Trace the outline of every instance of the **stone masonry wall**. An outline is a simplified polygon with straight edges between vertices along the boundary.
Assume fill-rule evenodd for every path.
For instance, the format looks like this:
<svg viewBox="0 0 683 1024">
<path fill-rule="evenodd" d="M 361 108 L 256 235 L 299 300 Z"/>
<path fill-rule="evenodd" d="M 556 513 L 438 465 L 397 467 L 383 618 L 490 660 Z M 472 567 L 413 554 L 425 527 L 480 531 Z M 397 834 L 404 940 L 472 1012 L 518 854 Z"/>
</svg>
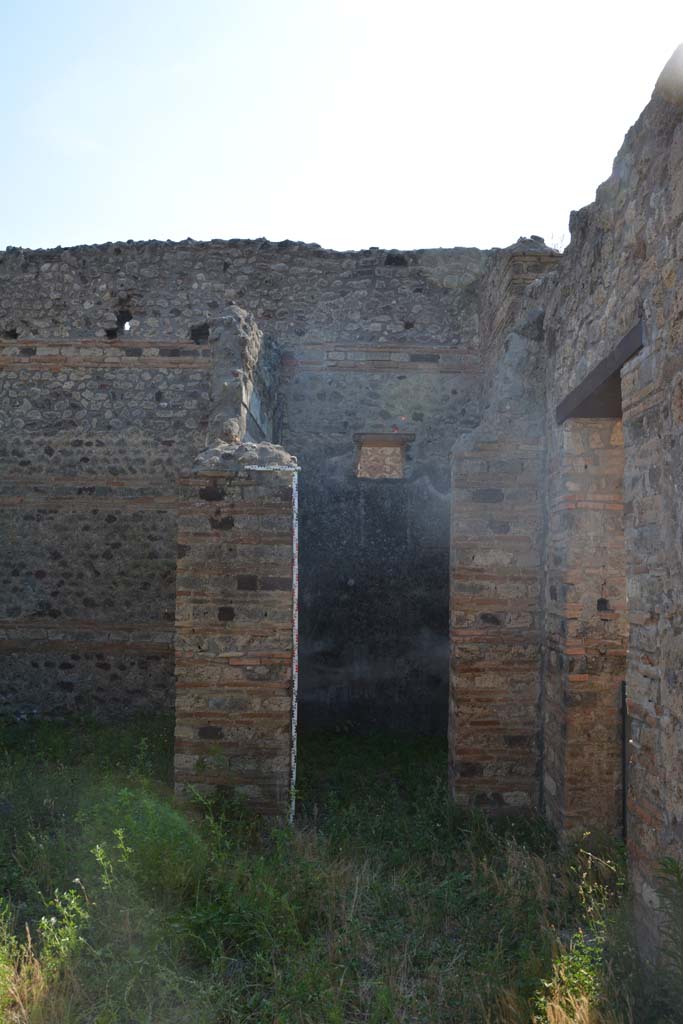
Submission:
<svg viewBox="0 0 683 1024">
<path fill-rule="evenodd" d="M 253 380 L 260 355 L 261 336 L 240 310 L 210 324 L 194 340 L 108 339 L 6 339 L 0 343 L 0 527 L 6 542 L 0 562 L 0 709 L 16 714 L 124 714 L 137 709 L 168 709 L 173 701 L 173 632 L 175 593 L 176 477 L 206 444 L 212 380 L 228 361 L 232 390 L 223 399 L 222 411 L 247 429 L 247 406 L 256 390 Z M 267 424 L 272 368 L 261 371 L 259 414 Z M 250 333 L 249 345 L 230 340 Z"/>
<path fill-rule="evenodd" d="M 451 707 L 451 778 L 457 800 L 495 805 L 534 803 L 534 787 L 518 785 L 525 756 L 532 767 L 536 740 L 520 740 L 520 761 L 504 756 L 505 724 L 522 724 L 539 666 L 537 640 L 545 650 L 541 668 L 543 799 L 546 814 L 564 832 L 590 827 L 619 831 L 622 799 L 620 683 L 625 674 L 630 727 L 627 778 L 627 835 L 636 911 L 645 946 L 657 941 L 657 868 L 662 856 L 683 857 L 683 492 L 683 62 L 681 47 L 660 77 L 653 99 L 627 136 L 609 180 L 598 189 L 595 203 L 571 216 L 572 241 L 556 270 L 506 302 L 504 265 L 497 261 L 483 286 L 482 349 L 484 367 L 494 367 L 486 382 L 481 425 L 454 446 L 453 572 L 452 597 L 454 673 Z M 557 406 L 610 354 L 638 321 L 644 324 L 644 348 L 620 367 L 622 419 L 556 421 Z M 510 533 L 529 522 L 541 563 L 517 595 L 516 615 L 526 611 L 537 632 L 505 662 L 507 647 L 488 636 L 503 624 L 517 557 L 494 532 Z M 534 305 L 542 315 L 541 381 L 531 402 L 518 399 L 509 372 L 533 379 L 532 364 L 516 363 L 496 342 L 496 319 L 507 325 L 507 336 L 521 351 Z M 535 491 L 521 461 L 517 477 L 510 471 L 516 425 L 524 448 L 526 419 L 542 441 L 546 462 L 536 462 Z M 504 697 L 519 685 L 517 670 L 530 670 L 520 710 Z M 496 500 L 496 514 L 476 516 L 477 499 Z M 522 487 L 528 487 L 529 504 L 521 502 Z"/>
<path fill-rule="evenodd" d="M 683 857 L 683 524 L 683 416 L 681 412 L 683 366 L 683 49 L 678 50 L 660 79 L 651 102 L 626 137 L 610 178 L 598 190 L 595 203 L 571 217 L 572 238 L 546 318 L 550 355 L 547 368 L 548 432 L 555 435 L 554 412 L 558 404 L 642 317 L 646 346 L 622 368 L 624 455 L 624 495 L 628 613 L 627 695 L 631 724 L 630 762 L 628 772 L 628 844 L 633 886 L 645 942 L 652 939 L 656 924 L 658 860 L 664 856 Z"/>
<path fill-rule="evenodd" d="M 81 341 L 46 342 L 35 339 L 31 343 L 6 341 L 0 345 L 0 529 L 5 542 L 0 567 L 0 708 L 16 714 L 120 713 L 139 708 L 168 708 L 172 701 L 172 642 L 175 588 L 175 482 L 178 465 L 189 464 L 206 439 L 208 347 L 179 342 L 124 344 Z"/>
<path fill-rule="evenodd" d="M 448 450 L 454 436 L 478 422 L 481 377 L 478 348 L 478 286 L 486 255 L 474 249 L 337 253 L 289 241 L 121 243 L 34 252 L 12 249 L 0 254 L 1 407 L 6 416 L 0 441 L 5 530 L 14 543 L 1 568 L 8 583 L 0 625 L 5 663 L 1 677 L 6 711 L 65 713 L 76 708 L 106 713 L 146 706 L 168 706 L 172 691 L 172 628 L 174 593 L 175 480 L 206 444 L 210 403 L 215 401 L 210 352 L 221 335 L 221 320 L 234 302 L 250 311 L 264 337 L 252 384 L 240 378 L 243 367 L 234 364 L 233 397 L 242 437 L 280 440 L 302 463 L 302 699 L 312 722 L 363 721 L 404 728 L 445 729 L 447 682 L 448 529 Z M 403 480 L 357 480 L 357 433 L 411 433 Z M 73 600 L 61 601 L 72 586 Z"/>
</svg>

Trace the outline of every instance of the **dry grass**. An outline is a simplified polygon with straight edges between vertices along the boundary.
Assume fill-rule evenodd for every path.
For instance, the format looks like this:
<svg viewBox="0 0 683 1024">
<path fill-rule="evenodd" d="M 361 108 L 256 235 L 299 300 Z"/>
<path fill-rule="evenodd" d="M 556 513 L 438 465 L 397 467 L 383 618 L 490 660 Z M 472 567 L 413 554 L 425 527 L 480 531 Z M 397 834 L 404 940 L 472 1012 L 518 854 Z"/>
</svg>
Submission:
<svg viewBox="0 0 683 1024">
<path fill-rule="evenodd" d="M 627 962 L 627 944 L 610 951 L 608 939 L 611 910 L 619 903 L 622 885 L 618 853 L 560 852 L 541 821 L 495 821 L 454 811 L 445 786 L 445 746 L 437 741 L 379 740 L 327 737 L 303 743 L 299 823 L 295 829 L 269 830 L 236 804 L 204 803 L 189 817 L 174 805 L 168 788 L 170 733 L 166 724 L 108 730 L 41 727 L 6 731 L 0 790 L 7 826 L 0 834 L 0 885 L 6 894 L 0 934 L 0 1021 L 4 1024 L 573 1024 L 662 1024 L 670 1018 L 632 1007 L 623 977 L 613 977 L 609 963 Z"/>
</svg>

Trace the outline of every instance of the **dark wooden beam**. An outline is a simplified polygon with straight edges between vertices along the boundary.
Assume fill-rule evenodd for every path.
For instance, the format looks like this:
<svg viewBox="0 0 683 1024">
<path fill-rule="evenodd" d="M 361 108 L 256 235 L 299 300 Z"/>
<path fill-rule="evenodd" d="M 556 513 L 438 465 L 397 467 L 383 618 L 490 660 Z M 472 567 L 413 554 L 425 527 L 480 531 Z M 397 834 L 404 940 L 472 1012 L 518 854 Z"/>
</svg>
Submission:
<svg viewBox="0 0 683 1024">
<path fill-rule="evenodd" d="M 354 433 L 353 438 L 355 442 L 365 446 L 394 447 L 405 446 L 410 442 L 414 441 L 416 435 L 413 433 L 391 432 L 393 433 Z"/>
<path fill-rule="evenodd" d="M 620 371 L 625 362 L 643 348 L 643 323 L 641 319 L 621 340 L 610 353 L 593 368 L 576 388 L 558 404 L 556 411 L 556 420 L 559 425 L 571 417 L 617 417 L 621 415 Z"/>
</svg>

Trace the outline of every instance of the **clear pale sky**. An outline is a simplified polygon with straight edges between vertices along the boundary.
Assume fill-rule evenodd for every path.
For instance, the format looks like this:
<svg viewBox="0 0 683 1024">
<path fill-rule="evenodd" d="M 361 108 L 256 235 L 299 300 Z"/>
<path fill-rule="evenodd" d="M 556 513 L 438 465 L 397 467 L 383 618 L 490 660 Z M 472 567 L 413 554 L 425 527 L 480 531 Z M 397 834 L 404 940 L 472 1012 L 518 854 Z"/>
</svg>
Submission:
<svg viewBox="0 0 683 1024">
<path fill-rule="evenodd" d="M 592 201 L 628 129 L 650 97 L 658 73 L 683 36 L 683 3 L 666 0 L 639 2 L 423 0 L 41 0 L 0 0 L 2 153 L 0 164 L 0 246 L 43 247 L 124 239 L 244 237 L 292 238 L 335 248 L 454 246 L 503 246 L 532 233 L 566 245 L 568 212 Z"/>
</svg>

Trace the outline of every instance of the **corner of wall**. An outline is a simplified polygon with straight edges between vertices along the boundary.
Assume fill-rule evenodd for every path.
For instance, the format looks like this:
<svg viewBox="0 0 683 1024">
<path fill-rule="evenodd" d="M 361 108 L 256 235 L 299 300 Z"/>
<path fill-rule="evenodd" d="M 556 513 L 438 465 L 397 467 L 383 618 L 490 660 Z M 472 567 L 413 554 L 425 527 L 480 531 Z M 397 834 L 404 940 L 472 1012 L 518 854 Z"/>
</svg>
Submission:
<svg viewBox="0 0 683 1024">
<path fill-rule="evenodd" d="M 545 462 L 544 411 L 543 292 L 536 279 L 554 269 L 560 257 L 537 240 L 524 240 L 493 256 L 482 296 L 481 318 L 484 371 L 487 377 L 481 423 L 454 446 L 452 457 L 451 618 L 451 690 L 449 724 L 449 777 L 456 802 L 504 810 L 538 808 L 541 742 L 540 717 L 543 504 L 542 483 Z"/>
</svg>

